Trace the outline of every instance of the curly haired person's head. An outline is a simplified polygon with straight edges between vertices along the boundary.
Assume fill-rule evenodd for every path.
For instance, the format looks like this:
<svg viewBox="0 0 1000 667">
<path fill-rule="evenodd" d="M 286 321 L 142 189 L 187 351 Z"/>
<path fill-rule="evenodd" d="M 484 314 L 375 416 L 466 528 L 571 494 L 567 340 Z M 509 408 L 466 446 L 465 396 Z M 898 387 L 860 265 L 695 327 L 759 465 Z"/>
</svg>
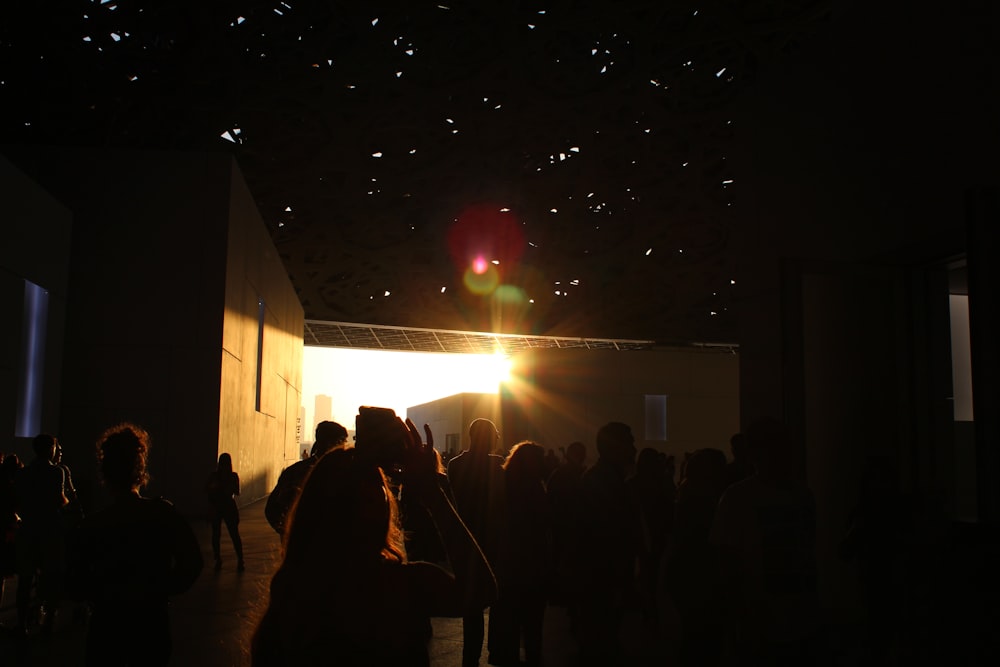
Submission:
<svg viewBox="0 0 1000 667">
<path fill-rule="evenodd" d="M 120 491 L 137 490 L 148 483 L 147 461 L 150 447 L 148 433 L 142 428 L 132 423 L 122 423 L 106 430 L 99 438 L 97 445 L 100 468 L 105 485 L 111 489 Z"/>
</svg>

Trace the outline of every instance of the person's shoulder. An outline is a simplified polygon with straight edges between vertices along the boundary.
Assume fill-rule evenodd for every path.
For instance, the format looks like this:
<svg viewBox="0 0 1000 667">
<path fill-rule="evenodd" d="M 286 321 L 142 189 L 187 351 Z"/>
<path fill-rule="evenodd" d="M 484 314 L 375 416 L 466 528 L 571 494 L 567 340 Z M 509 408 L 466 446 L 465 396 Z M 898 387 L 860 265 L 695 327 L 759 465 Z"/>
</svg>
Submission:
<svg viewBox="0 0 1000 667">
<path fill-rule="evenodd" d="M 169 500 L 161 496 L 157 497 L 147 497 L 139 496 L 136 510 L 153 518 L 170 519 L 179 518 L 180 514 L 174 504 Z"/>
<path fill-rule="evenodd" d="M 310 458 L 298 461 L 290 465 L 283 470 L 279 476 L 278 483 L 280 484 L 294 480 L 306 474 L 311 468 L 315 461 L 311 456 Z"/>
<path fill-rule="evenodd" d="M 453 470 L 462 468 L 468 460 L 467 451 L 463 451 L 450 459 L 446 467 L 449 473 Z"/>
<path fill-rule="evenodd" d="M 437 590 L 443 585 L 448 583 L 454 578 L 449 572 L 438 564 L 426 561 L 411 561 L 404 563 L 386 563 L 384 569 L 390 580 L 395 579 L 397 586 L 404 585 L 416 591 L 424 591 L 424 595 Z"/>
<path fill-rule="evenodd" d="M 760 482 L 757 476 L 754 475 L 728 485 L 720 496 L 720 503 L 725 502 L 728 504 L 742 504 L 747 503 L 761 495 Z"/>
</svg>

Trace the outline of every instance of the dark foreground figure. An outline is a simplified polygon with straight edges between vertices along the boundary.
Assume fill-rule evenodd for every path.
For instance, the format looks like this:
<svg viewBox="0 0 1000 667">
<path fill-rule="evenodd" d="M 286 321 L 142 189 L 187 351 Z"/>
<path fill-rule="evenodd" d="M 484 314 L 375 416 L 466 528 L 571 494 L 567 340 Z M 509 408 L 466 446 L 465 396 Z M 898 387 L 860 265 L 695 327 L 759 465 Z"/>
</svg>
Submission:
<svg viewBox="0 0 1000 667">
<path fill-rule="evenodd" d="M 315 465 L 290 516 L 285 537 L 284 559 L 271 581 L 270 602 L 252 638 L 251 656 L 253 667 L 333 665 L 429 665 L 430 616 L 461 616 L 469 608 L 482 609 L 496 598 L 496 584 L 484 556 L 440 486 L 441 460 L 430 443 L 423 445 L 413 424 L 399 422 L 398 434 L 405 447 L 400 473 L 404 490 L 420 499 L 437 525 L 453 572 L 427 562 L 408 562 L 395 498 L 379 465 L 367 455 L 360 437 L 357 447 L 340 447 L 323 456 Z"/>
<path fill-rule="evenodd" d="M 171 639 L 168 610 L 168 597 L 184 592 L 193 585 L 203 566 L 200 546 L 189 525 L 167 500 L 142 497 L 139 491 L 148 480 L 146 467 L 150 437 L 141 427 L 123 423 L 106 431 L 98 441 L 98 456 L 103 480 L 112 497 L 111 504 L 84 520 L 71 574 L 71 585 L 77 594 L 88 601 L 92 611 L 86 647 L 86 664 L 96 666 L 167 666 L 171 653 Z"/>
</svg>

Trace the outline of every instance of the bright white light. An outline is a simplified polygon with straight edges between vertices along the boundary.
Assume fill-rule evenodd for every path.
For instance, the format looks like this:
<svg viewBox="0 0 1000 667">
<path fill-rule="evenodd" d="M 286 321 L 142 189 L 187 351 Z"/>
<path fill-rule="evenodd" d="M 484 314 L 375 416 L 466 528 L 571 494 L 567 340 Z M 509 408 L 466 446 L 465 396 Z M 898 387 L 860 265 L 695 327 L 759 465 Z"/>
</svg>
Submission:
<svg viewBox="0 0 1000 667">
<path fill-rule="evenodd" d="M 354 419 L 359 405 L 375 405 L 393 408 L 401 416 L 406 416 L 406 408 L 460 393 L 498 393 L 500 383 L 509 379 L 512 371 L 512 360 L 502 354 L 426 353 L 332 348 L 305 346 L 303 355 L 302 400 L 306 415 L 302 430 L 304 443 L 312 441 L 315 428 L 314 419 L 315 396 L 322 395 L 332 396 L 332 419 L 350 429 L 354 428 Z M 402 380 L 397 382 L 385 382 L 387 377 Z M 440 436 L 442 445 L 444 434 L 434 434 Z"/>
</svg>

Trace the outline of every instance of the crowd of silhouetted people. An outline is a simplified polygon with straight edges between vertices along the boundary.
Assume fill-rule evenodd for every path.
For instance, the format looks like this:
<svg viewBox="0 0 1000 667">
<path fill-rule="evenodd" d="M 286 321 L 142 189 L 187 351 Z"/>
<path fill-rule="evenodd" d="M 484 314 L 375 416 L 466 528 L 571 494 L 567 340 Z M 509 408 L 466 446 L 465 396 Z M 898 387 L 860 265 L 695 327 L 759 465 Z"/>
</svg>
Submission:
<svg viewBox="0 0 1000 667">
<path fill-rule="evenodd" d="M 445 615 L 463 619 L 462 665 L 506 665 L 541 665 L 546 611 L 555 605 L 566 609 L 581 665 L 617 665 L 636 657 L 622 642 L 622 625 L 628 613 L 636 613 L 653 635 L 669 622 L 680 623 L 674 654 L 681 665 L 762 664 L 814 664 L 820 639 L 815 549 L 815 510 L 811 494 L 799 478 L 795 455 L 780 423 L 763 419 L 731 439 L 732 460 L 720 449 L 708 448 L 688 453 L 681 462 L 651 447 L 638 452 L 630 426 L 616 421 L 603 425 L 595 435 L 596 459 L 588 464 L 588 446 L 579 441 L 560 448 L 562 456 L 530 439 L 505 447 L 494 422 L 477 418 L 469 424 L 467 448 L 443 456 L 432 448 L 429 428 L 425 445 L 415 425 L 396 420 L 405 448 L 390 461 L 369 452 L 386 450 L 362 440 L 348 445 L 346 428 L 330 421 L 319 424 L 312 455 L 286 469 L 268 500 L 266 516 L 283 540 L 283 560 L 271 583 L 271 600 L 254 636 L 252 655 L 254 665 L 363 664 L 429 664 L 430 617 Z"/>
<path fill-rule="evenodd" d="M 138 425 L 123 423 L 106 430 L 98 439 L 96 451 L 98 465 L 109 500 L 86 515 L 76 493 L 70 470 L 61 460 L 61 445 L 56 437 L 43 433 L 32 439 L 33 459 L 24 466 L 13 453 L 3 458 L 2 498 L 5 535 L 2 565 L 4 577 L 16 577 L 16 625 L 4 630 L 15 639 L 15 650 L 24 651 L 28 634 L 37 626 L 42 636 L 51 636 L 57 615 L 70 610 L 75 622 L 86 623 L 85 665 L 167 665 L 172 651 L 168 599 L 191 588 L 203 568 L 201 547 L 189 523 L 167 499 L 143 497 L 141 491 L 148 481 L 149 434 Z M 30 665 L 29 655 L 13 656 Z"/>
<path fill-rule="evenodd" d="M 763 418 L 730 440 L 731 458 L 716 447 L 687 452 L 680 461 L 651 447 L 638 451 L 629 425 L 610 421 L 595 433 L 594 450 L 580 440 L 555 449 L 527 439 L 506 447 L 494 422 L 480 418 L 470 422 L 466 448 L 443 455 L 434 448 L 431 430 L 397 418 L 393 427 L 379 435 L 395 442 L 348 442 L 348 430 L 333 421 L 320 423 L 310 455 L 283 470 L 263 512 L 281 541 L 280 562 L 271 579 L 267 605 L 255 620 L 249 650 L 252 665 L 428 665 L 432 617 L 462 618 L 462 665 L 519 665 L 543 665 L 546 612 L 564 609 L 580 666 L 627 664 L 635 649 L 623 644 L 622 622 L 631 614 L 651 636 L 673 623 L 671 656 L 679 665 L 816 665 L 822 645 L 815 539 L 816 513 L 812 495 L 803 482 L 797 454 L 780 422 Z M 76 622 L 87 623 L 86 665 L 166 665 L 171 654 L 168 600 L 193 586 L 203 567 L 201 549 L 188 521 L 166 500 L 145 497 L 149 435 L 136 424 L 120 424 L 100 435 L 96 456 L 109 501 L 85 516 L 56 437 L 44 433 L 33 439 L 34 458 L 25 465 L 11 453 L 0 462 L 0 519 L 5 533 L 0 559 L 4 579 L 17 578 L 15 637 L 25 637 L 36 624 L 41 634 L 50 634 L 57 611 L 72 603 Z M 222 453 L 205 486 L 215 570 L 222 568 L 222 525 L 228 529 L 239 573 L 245 568 L 237 502 L 241 486 L 229 453 Z M 880 560 L 873 516 L 884 504 L 877 481 L 888 473 L 873 470 L 844 547 L 843 558 L 860 557 L 874 588 L 887 567 Z"/>
</svg>

